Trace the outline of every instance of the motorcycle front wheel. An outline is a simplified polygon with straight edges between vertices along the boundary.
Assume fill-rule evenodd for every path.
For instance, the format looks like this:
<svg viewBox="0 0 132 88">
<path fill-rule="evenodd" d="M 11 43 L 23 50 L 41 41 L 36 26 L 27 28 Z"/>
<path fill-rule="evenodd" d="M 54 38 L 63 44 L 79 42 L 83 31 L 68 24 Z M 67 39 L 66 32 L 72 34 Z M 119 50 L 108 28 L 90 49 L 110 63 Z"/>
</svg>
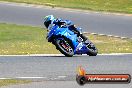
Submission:
<svg viewBox="0 0 132 88">
<path fill-rule="evenodd" d="M 70 43 L 68 39 L 63 38 L 59 38 L 55 40 L 55 45 L 58 50 L 63 54 L 68 57 L 72 57 L 74 54 L 73 48 L 72 48 Z"/>
<path fill-rule="evenodd" d="M 87 55 L 92 56 L 96 56 L 98 52 L 98 50 L 92 42 L 88 42 L 90 43 L 87 45 L 87 48 L 89 52 L 88 51 Z"/>
</svg>

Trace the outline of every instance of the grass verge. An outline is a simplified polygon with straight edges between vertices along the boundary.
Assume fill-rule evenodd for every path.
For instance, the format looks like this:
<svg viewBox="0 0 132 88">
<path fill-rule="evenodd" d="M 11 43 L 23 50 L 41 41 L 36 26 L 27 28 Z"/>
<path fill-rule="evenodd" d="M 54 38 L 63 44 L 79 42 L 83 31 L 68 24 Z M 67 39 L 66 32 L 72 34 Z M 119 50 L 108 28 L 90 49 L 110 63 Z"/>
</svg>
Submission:
<svg viewBox="0 0 132 88">
<path fill-rule="evenodd" d="M 13 24 L 9 24 L 1 23 L 0 26 L 0 55 L 14 55 L 19 54 L 17 55 L 26 54 L 55 54 L 60 53 L 60 52 L 56 50 L 55 46 L 50 43 L 47 42 L 46 37 L 46 30 L 43 29 L 38 27 L 22 26 Z M 110 37 L 94 35 L 87 35 L 92 42 L 94 42 L 97 47 L 99 51 L 99 53 L 132 53 L 132 40 L 130 39 L 123 39 Z"/>
<path fill-rule="evenodd" d="M 87 35 L 91 41 L 95 44 L 99 51 L 99 53 L 132 53 L 132 39 L 124 39 L 112 37 L 105 36 L 93 35 L 89 34 L 91 35 Z"/>
<path fill-rule="evenodd" d="M 30 83 L 30 81 L 22 80 L 15 80 L 12 79 L 8 80 L 0 80 L 0 87 L 5 86 L 12 85 L 21 84 Z"/>
<path fill-rule="evenodd" d="M 34 4 L 38 4 L 51 6 L 55 7 L 53 6 L 68 8 L 82 9 L 89 10 L 100 11 L 115 12 L 130 13 L 132 13 L 132 0 L 0 0 L 1 1 L 17 2 L 28 3 Z"/>
</svg>

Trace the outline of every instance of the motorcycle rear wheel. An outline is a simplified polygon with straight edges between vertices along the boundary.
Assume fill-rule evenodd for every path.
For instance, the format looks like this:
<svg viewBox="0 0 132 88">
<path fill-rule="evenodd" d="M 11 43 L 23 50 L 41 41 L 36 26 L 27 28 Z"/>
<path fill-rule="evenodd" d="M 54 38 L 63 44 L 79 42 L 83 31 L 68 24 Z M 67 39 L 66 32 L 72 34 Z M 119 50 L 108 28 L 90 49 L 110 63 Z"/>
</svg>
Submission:
<svg viewBox="0 0 132 88">
<path fill-rule="evenodd" d="M 62 38 L 57 38 L 55 41 L 55 45 L 58 50 L 63 54 L 68 57 L 72 57 L 74 54 L 73 48 L 72 48 L 68 39 Z"/>
</svg>

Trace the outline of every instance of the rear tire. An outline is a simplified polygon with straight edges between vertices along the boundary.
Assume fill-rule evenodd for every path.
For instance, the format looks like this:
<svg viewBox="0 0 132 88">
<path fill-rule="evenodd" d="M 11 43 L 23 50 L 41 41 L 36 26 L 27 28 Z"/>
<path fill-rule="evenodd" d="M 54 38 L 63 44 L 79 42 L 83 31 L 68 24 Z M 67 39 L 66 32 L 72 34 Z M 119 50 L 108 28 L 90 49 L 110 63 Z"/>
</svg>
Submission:
<svg viewBox="0 0 132 88">
<path fill-rule="evenodd" d="M 67 57 L 72 57 L 74 54 L 73 48 L 71 47 L 71 45 L 68 39 L 65 39 L 65 38 L 59 38 L 55 40 L 55 45 L 56 47 L 61 53 L 64 54 L 65 56 L 67 56 Z M 63 42 L 66 43 L 66 47 L 68 47 L 68 48 L 63 47 L 63 45 L 60 44 L 63 43 Z M 64 45 L 65 46 L 65 45 Z"/>
</svg>

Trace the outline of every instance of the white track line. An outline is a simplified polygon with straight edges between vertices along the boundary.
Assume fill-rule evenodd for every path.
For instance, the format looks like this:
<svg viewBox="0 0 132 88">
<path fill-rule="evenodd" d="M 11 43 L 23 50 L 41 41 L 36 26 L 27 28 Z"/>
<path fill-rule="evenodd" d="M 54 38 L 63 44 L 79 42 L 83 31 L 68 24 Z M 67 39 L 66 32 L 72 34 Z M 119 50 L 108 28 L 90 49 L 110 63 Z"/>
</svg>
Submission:
<svg viewBox="0 0 132 88">
<path fill-rule="evenodd" d="M 66 78 L 66 76 L 58 76 L 58 78 Z"/>
<path fill-rule="evenodd" d="M 17 79 L 44 79 L 48 77 L 46 77 L 14 77 Z"/>
<path fill-rule="evenodd" d="M 11 79 L 13 78 L 0 78 L 0 80 L 4 80 Z"/>
<path fill-rule="evenodd" d="M 0 55 L 1 56 L 8 56 L 6 57 L 10 56 L 8 57 L 13 56 L 21 56 L 19 57 L 26 56 L 48 56 L 46 57 L 51 56 L 65 56 L 62 54 L 32 54 L 28 55 Z M 115 56 L 118 55 L 132 55 L 132 53 L 114 53 L 106 54 L 108 53 L 104 53 L 102 54 L 97 54 L 100 56 L 115 55 Z M 88 56 L 84 54 L 83 56 Z M 81 54 L 81 56 L 82 56 L 82 55 Z"/>
<path fill-rule="evenodd" d="M 8 78 L 4 77 L 6 78 L 0 78 L 0 80 L 4 80 L 11 79 L 46 79 L 48 77 L 14 77 Z"/>
<path fill-rule="evenodd" d="M 112 55 L 116 55 L 114 56 L 119 55 L 132 55 L 132 53 L 111 53 L 109 54 L 106 53 L 102 54 L 98 54 L 98 55 L 103 56 Z"/>
<path fill-rule="evenodd" d="M 21 56 L 19 57 L 24 56 L 65 56 L 62 54 L 31 54 L 27 55 L 0 55 L 1 56 Z"/>
<path fill-rule="evenodd" d="M 0 78 L 0 80 L 13 79 L 54 79 L 52 80 L 57 79 L 63 79 L 67 77 L 68 76 L 58 76 L 54 77 L 53 78 L 51 77 L 7 77 L 3 78 L 5 77 Z"/>
</svg>

